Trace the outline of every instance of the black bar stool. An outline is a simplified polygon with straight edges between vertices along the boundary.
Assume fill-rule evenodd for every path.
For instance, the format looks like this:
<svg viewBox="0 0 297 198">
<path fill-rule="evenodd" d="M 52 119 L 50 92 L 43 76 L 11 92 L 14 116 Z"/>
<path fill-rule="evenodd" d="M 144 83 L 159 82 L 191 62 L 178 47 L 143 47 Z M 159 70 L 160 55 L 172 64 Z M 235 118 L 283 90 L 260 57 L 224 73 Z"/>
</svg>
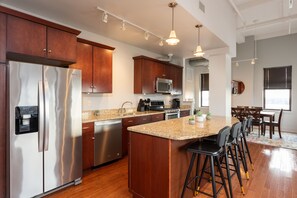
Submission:
<svg viewBox="0 0 297 198">
<path fill-rule="evenodd" d="M 249 161 L 251 165 L 252 169 L 253 170 L 254 170 L 254 166 L 252 160 L 249 149 L 246 139 L 246 134 L 247 136 L 249 132 L 249 128 L 251 125 L 252 121 L 252 117 L 248 117 L 248 118 L 243 120 L 242 123 L 241 138 L 240 136 L 241 141 L 242 151 L 243 151 L 243 155 L 246 155 L 247 152 L 249 160 Z"/>
<path fill-rule="evenodd" d="M 231 129 L 230 131 L 230 135 L 227 142 L 227 154 L 232 160 L 232 164 L 229 165 L 233 167 L 236 169 L 233 169 L 229 168 L 229 171 L 234 171 L 234 172 L 231 176 L 231 177 L 236 173 L 241 189 L 242 194 L 245 194 L 242 181 L 240 170 L 241 165 L 240 161 L 242 161 L 242 164 L 248 180 L 249 176 L 246 163 L 245 157 L 242 153 L 239 142 L 239 140 L 241 133 L 241 122 L 236 122 L 238 123 L 233 124 Z M 204 138 L 204 141 L 215 141 L 216 135 Z M 221 159 L 221 163 L 225 160 L 224 164 L 228 165 L 227 164 L 228 158 L 224 159 Z M 230 184 L 229 187 L 231 197 L 233 197 L 232 191 L 232 187 Z M 224 167 L 222 168 L 227 168 L 227 167 L 228 166 Z"/>
<path fill-rule="evenodd" d="M 188 147 L 187 151 L 192 153 L 192 156 L 188 170 L 185 180 L 181 197 L 183 198 L 186 188 L 192 189 L 196 197 L 199 192 L 212 197 L 217 197 L 217 195 L 224 186 L 226 196 L 230 198 L 227 187 L 221 167 L 221 164 L 219 158 L 222 156 L 227 158 L 227 142 L 229 138 L 230 132 L 230 127 L 227 126 L 222 129 L 218 133 L 216 141 L 214 142 L 198 141 L 192 144 Z M 206 167 L 208 160 L 210 164 L 210 171 L 212 179 L 212 187 L 213 195 L 200 191 L 200 186 Z M 196 169 L 196 173 L 195 175 L 191 180 L 190 177 L 195 159 L 198 154 Z M 201 155 L 205 155 L 206 157 L 204 162 L 200 176 L 198 175 L 200 163 L 200 159 Z M 215 180 L 215 173 L 214 166 L 216 165 L 219 171 L 222 183 Z M 226 160 L 227 172 L 229 185 L 231 186 L 231 178 L 230 176 L 228 160 Z M 216 190 L 216 183 L 222 184 L 218 190 Z M 192 182 L 196 182 L 194 188 L 191 188 L 190 185 Z M 198 178 L 200 180 L 197 182 Z"/>
</svg>

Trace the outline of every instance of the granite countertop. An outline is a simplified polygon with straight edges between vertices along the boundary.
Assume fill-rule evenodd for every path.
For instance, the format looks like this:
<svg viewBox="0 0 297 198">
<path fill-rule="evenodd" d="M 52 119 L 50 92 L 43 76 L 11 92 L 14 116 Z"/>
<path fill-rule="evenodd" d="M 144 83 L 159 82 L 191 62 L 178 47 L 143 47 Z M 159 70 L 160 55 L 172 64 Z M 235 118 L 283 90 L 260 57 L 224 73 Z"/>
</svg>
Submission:
<svg viewBox="0 0 297 198">
<path fill-rule="evenodd" d="M 163 113 L 164 112 L 156 111 L 146 111 L 142 112 L 136 112 L 127 114 L 122 116 L 118 114 L 100 114 L 97 116 L 92 115 L 90 116 L 86 119 L 82 121 L 82 123 L 86 123 L 100 121 L 115 119 L 120 119 L 133 117 L 142 116 L 157 114 Z"/>
<path fill-rule="evenodd" d="M 181 118 L 162 121 L 156 123 L 152 123 L 135 126 L 129 127 L 128 128 L 129 131 L 145 134 L 158 137 L 174 140 L 186 140 L 200 138 L 209 136 L 214 135 L 218 133 L 220 129 L 226 126 L 231 126 L 239 120 L 233 117 L 213 116 L 210 120 L 206 120 L 203 122 L 197 122 L 193 125 L 189 125 L 189 119 L 191 116 Z"/>
<path fill-rule="evenodd" d="M 113 109 L 111 110 L 101 110 L 99 111 L 99 115 L 97 116 L 93 115 L 95 114 L 94 111 L 89 111 L 83 112 L 83 118 L 82 123 L 86 123 L 100 121 L 115 119 L 120 119 L 133 117 L 151 115 L 163 113 L 165 112 L 160 111 L 148 111 L 140 112 L 133 110 L 129 113 L 125 115 L 121 116 L 118 112 L 118 110 Z M 189 110 L 191 109 L 187 107 L 183 107 L 179 109 L 182 111 Z"/>
</svg>

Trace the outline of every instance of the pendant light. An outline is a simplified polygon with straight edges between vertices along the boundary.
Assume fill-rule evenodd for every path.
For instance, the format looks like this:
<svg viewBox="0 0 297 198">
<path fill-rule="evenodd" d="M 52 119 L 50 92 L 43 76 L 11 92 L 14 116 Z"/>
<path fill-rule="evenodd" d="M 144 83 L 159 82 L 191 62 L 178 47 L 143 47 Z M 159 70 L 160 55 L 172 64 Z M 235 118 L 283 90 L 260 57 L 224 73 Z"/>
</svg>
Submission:
<svg viewBox="0 0 297 198">
<path fill-rule="evenodd" d="M 168 44 L 169 45 L 175 45 L 180 41 L 176 36 L 176 34 L 174 28 L 174 9 L 177 5 L 177 3 L 176 2 L 172 2 L 167 5 L 171 8 L 172 8 L 172 29 L 171 31 L 168 39 L 166 39 L 166 41 Z"/>
<path fill-rule="evenodd" d="M 198 43 L 196 49 L 194 53 L 194 56 L 199 57 L 203 56 L 204 55 L 204 51 L 203 53 L 200 43 L 200 27 L 201 29 L 202 25 L 197 25 L 195 26 L 198 30 Z"/>
</svg>

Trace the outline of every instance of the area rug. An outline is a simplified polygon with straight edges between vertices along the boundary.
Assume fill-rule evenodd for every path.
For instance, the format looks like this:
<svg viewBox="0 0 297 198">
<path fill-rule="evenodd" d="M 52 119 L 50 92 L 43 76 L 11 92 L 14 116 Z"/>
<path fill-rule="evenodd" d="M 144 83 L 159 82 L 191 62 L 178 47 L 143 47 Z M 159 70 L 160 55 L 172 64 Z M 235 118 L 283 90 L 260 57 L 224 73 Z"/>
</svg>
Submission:
<svg viewBox="0 0 297 198">
<path fill-rule="evenodd" d="M 252 142 L 254 143 L 268 145 L 278 147 L 287 148 L 297 150 L 297 133 L 290 133 L 282 132 L 282 138 L 280 138 L 278 133 L 276 130 L 276 132 L 272 137 L 272 139 L 269 138 L 269 132 L 267 131 L 265 136 L 262 136 L 258 137 L 258 132 L 259 131 L 255 130 L 252 132 L 246 137 L 248 142 Z"/>
</svg>

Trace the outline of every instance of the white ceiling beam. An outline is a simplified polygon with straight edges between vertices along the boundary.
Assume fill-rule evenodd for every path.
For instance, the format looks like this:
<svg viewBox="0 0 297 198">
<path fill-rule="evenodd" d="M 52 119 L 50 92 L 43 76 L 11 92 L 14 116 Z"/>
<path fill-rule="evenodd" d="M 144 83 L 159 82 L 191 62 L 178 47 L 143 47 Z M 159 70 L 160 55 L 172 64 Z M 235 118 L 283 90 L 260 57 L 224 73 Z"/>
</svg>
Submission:
<svg viewBox="0 0 297 198">
<path fill-rule="evenodd" d="M 233 0 L 229 0 L 229 2 L 237 14 L 244 25 L 245 25 L 246 22 L 244 18 L 236 5 Z"/>
<path fill-rule="evenodd" d="M 279 18 L 266 21 L 254 24 L 243 26 L 242 26 L 236 29 L 239 31 L 244 31 L 251 30 L 255 29 L 262 28 L 265 26 L 275 25 L 276 24 L 285 22 L 289 21 L 293 21 L 297 19 L 297 14 L 289 16 L 287 16 Z"/>
</svg>

